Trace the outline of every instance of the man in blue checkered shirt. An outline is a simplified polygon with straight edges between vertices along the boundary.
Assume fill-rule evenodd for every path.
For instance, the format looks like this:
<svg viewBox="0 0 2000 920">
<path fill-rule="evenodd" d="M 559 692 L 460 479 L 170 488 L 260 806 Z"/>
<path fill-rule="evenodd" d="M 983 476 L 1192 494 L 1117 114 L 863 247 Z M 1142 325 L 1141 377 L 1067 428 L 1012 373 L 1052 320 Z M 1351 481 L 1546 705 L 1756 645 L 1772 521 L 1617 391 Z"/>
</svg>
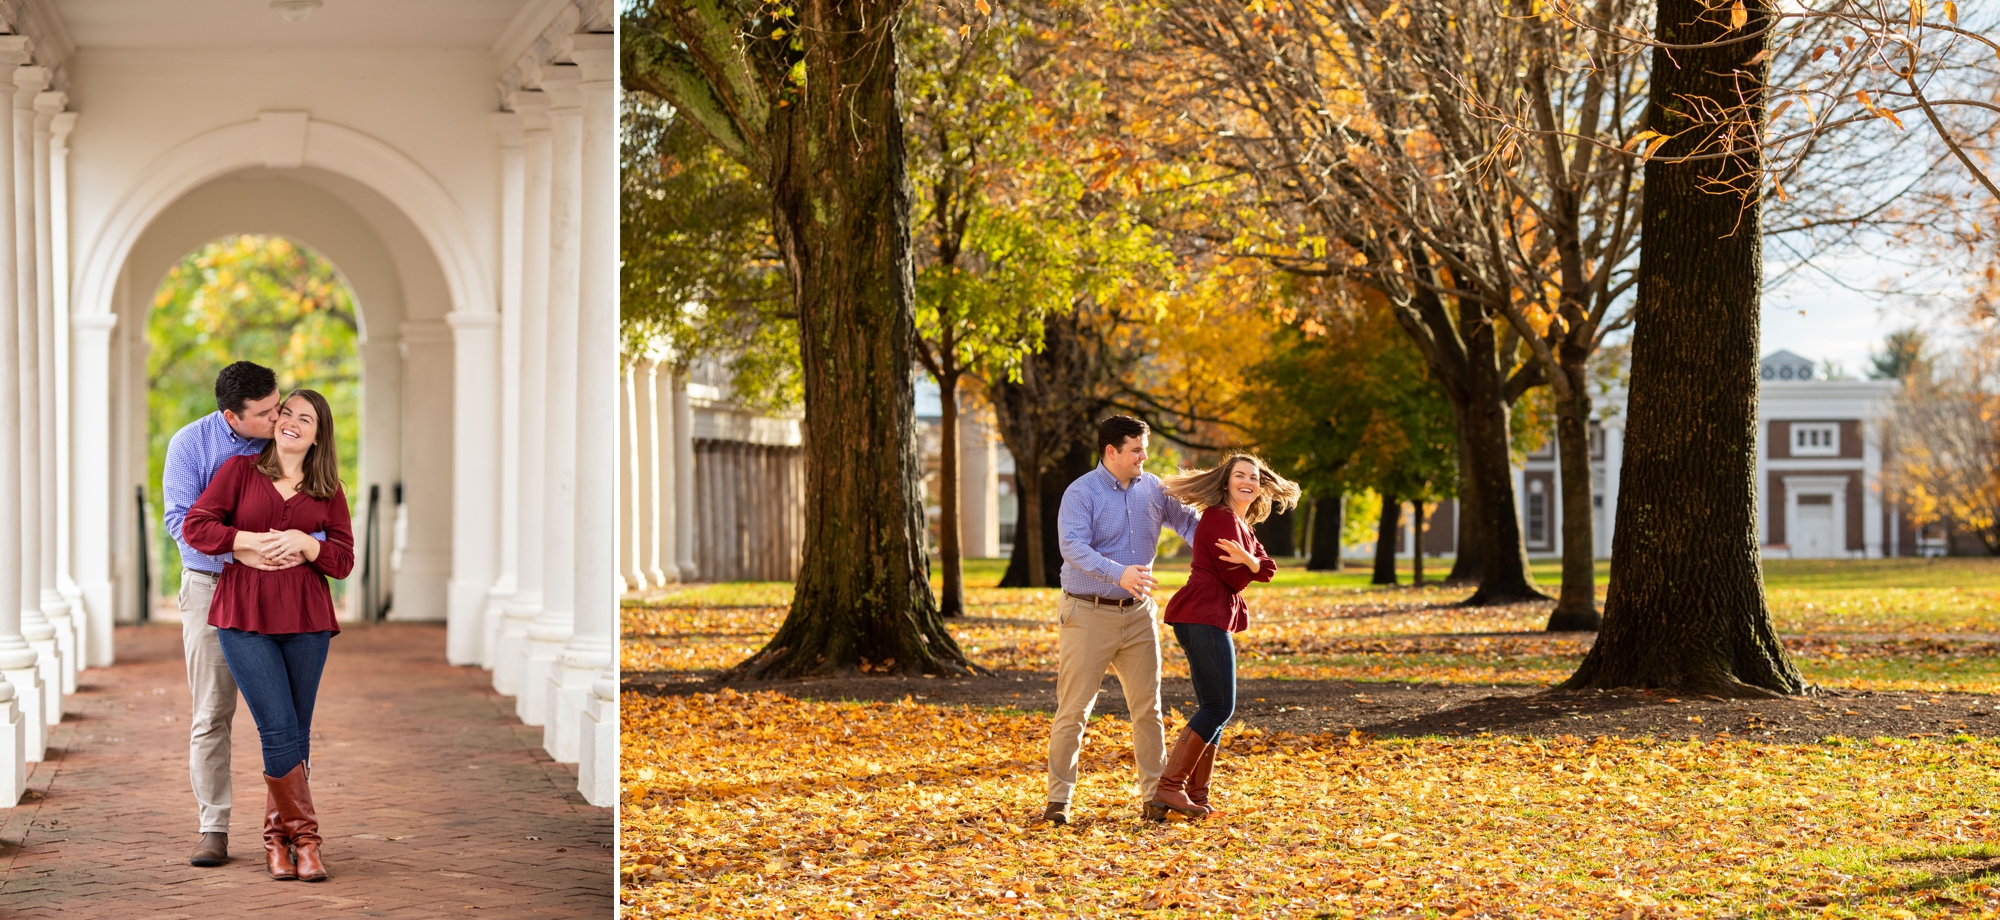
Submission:
<svg viewBox="0 0 2000 920">
<path fill-rule="evenodd" d="M 193 704 L 190 733 L 190 776 L 198 807 L 201 839 L 189 863 L 195 866 L 219 866 L 225 863 L 232 796 L 230 742 L 238 691 L 221 649 L 216 628 L 208 624 L 208 608 L 224 565 L 232 562 L 271 571 L 300 564 L 302 557 L 265 558 L 252 549 L 213 557 L 196 551 L 182 539 L 184 518 L 222 464 L 234 456 L 258 454 L 273 434 L 281 401 L 274 371 L 244 360 L 222 369 L 215 383 L 218 410 L 183 427 L 169 442 L 161 488 L 166 508 L 164 525 L 178 543 L 184 568 L 178 598 L 182 621 L 184 654 Z"/>
</svg>

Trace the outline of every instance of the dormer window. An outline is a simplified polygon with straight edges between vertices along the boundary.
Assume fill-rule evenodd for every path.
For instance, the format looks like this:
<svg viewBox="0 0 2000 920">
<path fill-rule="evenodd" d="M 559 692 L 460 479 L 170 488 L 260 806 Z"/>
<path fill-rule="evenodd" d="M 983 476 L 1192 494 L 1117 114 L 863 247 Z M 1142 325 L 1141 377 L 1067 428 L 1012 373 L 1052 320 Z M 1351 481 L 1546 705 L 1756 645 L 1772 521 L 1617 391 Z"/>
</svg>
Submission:
<svg viewBox="0 0 2000 920">
<path fill-rule="evenodd" d="M 1791 427 L 1792 437 L 1791 452 L 1793 456 L 1805 457 L 1818 456 L 1838 456 L 1840 452 L 1838 424 L 1806 424 L 1794 423 Z"/>
</svg>

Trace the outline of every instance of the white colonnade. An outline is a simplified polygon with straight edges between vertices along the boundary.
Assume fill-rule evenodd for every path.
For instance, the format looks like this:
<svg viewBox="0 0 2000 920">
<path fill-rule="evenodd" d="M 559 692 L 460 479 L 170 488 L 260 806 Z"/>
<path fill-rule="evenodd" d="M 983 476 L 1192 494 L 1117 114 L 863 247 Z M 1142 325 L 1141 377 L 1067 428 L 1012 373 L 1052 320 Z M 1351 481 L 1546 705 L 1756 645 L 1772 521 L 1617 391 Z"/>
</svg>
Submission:
<svg viewBox="0 0 2000 920">
<path fill-rule="evenodd" d="M 610 33 L 565 33 L 551 29 L 502 86 L 509 112 L 501 117 L 505 220 L 516 223 L 502 232 L 502 250 L 510 255 L 500 290 L 511 316 L 492 325 L 503 386 L 477 412 L 493 412 L 503 447 L 488 477 L 513 510 L 484 521 L 493 567 L 460 595 L 477 641 L 455 651 L 454 661 L 476 662 L 492 671 L 495 690 L 515 697 L 518 717 L 544 729 L 544 746 L 560 762 L 579 763 L 580 790 L 592 804 L 607 805 L 616 799 L 617 709 L 616 688 L 618 433 L 618 238 L 616 46 Z"/>
<path fill-rule="evenodd" d="M 35 44 L 23 35 L 0 35 L 0 91 L 13 115 L 11 143 L 0 144 L 0 185 L 0 212 L 14 217 L 0 222 L 0 311 L 13 311 L 13 322 L 0 320 L 0 354 L 13 358 L 15 373 L 0 373 L 0 485 L 0 524 L 0 805 L 13 805 L 25 789 L 26 764 L 44 759 L 52 727 L 61 722 L 64 697 L 77 691 L 77 673 L 89 663 L 105 664 L 109 655 L 92 653 L 109 642 L 108 624 L 91 623 L 78 605 L 82 595 L 67 568 L 75 554 L 57 549 L 61 540 L 73 531 L 61 463 L 69 458 L 60 440 L 68 433 L 63 421 L 72 411 L 70 388 L 58 371 L 74 371 L 63 352 L 69 340 L 67 298 L 58 299 L 57 271 L 68 264 L 66 230 L 66 139 L 76 120 L 59 88 L 61 72 L 37 60 Z"/>
</svg>

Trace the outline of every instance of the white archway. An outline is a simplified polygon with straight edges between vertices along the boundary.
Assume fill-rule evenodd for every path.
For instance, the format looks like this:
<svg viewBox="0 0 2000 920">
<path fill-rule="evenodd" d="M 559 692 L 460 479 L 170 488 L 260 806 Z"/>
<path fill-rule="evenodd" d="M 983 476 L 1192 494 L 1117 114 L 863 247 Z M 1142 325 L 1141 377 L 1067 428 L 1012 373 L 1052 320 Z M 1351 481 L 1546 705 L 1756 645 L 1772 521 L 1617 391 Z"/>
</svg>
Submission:
<svg viewBox="0 0 2000 920">
<path fill-rule="evenodd" d="M 149 165 L 87 241 L 73 281 L 73 409 L 79 418 L 106 418 L 105 426 L 77 426 L 73 463 L 76 575 L 94 626 L 91 663 L 110 663 L 109 633 L 131 572 L 112 572 L 113 546 L 136 544 L 131 525 L 120 525 L 123 472 L 130 469 L 132 381 L 115 393 L 109 383 L 131 365 L 131 354 L 114 354 L 114 327 L 128 323 L 125 340 L 141 337 L 152 288 L 171 261 L 207 239 L 230 232 L 278 233 L 322 249 L 349 274 L 363 313 L 363 376 L 395 385 L 364 390 L 364 474 L 369 485 L 409 480 L 411 532 L 397 593 L 397 618 L 447 620 L 453 650 L 477 640 L 481 612 L 497 566 L 497 301 L 468 219 L 439 183 L 403 153 L 360 132 L 290 112 L 265 112 L 257 120 L 217 129 L 180 143 Z M 264 202 L 218 192 L 250 180 L 288 191 Z M 316 195 L 323 199 L 317 219 L 304 217 L 300 208 Z M 124 417 L 122 433 L 114 437 L 111 420 Z M 419 379 L 401 380 L 404 366 Z"/>
<path fill-rule="evenodd" d="M 455 313 L 497 314 L 489 267 L 484 265 L 464 213 L 437 181 L 405 154 L 363 133 L 333 123 L 312 121 L 302 112 L 264 112 L 256 120 L 216 129 L 181 143 L 151 163 L 90 240 L 78 265 L 72 311 L 77 315 L 110 313 L 115 281 L 127 255 L 147 226 L 179 198 L 205 183 L 234 172 L 260 167 L 277 170 L 313 167 L 351 178 L 376 191 L 400 210 L 427 242 L 443 268 Z"/>
</svg>

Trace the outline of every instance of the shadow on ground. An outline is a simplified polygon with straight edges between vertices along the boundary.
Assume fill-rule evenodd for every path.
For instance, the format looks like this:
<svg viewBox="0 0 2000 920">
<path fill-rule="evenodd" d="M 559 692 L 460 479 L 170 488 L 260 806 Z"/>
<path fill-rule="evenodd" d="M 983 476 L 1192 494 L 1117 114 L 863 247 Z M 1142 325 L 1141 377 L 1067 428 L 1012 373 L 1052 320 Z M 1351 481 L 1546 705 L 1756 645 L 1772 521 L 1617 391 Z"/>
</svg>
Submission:
<svg viewBox="0 0 2000 920">
<path fill-rule="evenodd" d="M 2000 736 L 2000 698 L 1982 695 L 1828 690 L 1813 696 L 1773 700 L 1730 700 L 1627 691 L 1552 693 L 1532 686 L 1260 679 L 1239 681 L 1235 722 L 1272 731 L 1311 733 L 1356 731 L 1386 737 L 1507 735 L 1532 737 L 1597 736 L 1767 740 L 1811 743 L 1830 737 L 1877 737 Z M 871 701 L 911 699 L 928 705 L 1053 711 L 1056 679 L 1052 672 L 1019 670 L 966 679 L 855 676 L 791 681 L 740 681 L 726 685 L 739 692 L 775 691 L 801 699 Z M 722 688 L 712 672 L 645 672 L 625 674 L 624 690 L 652 695 L 710 694 Z M 1163 685 L 1163 708 L 1189 715 L 1196 709 L 1188 681 L 1170 677 Z M 1094 711 L 1125 716 L 1129 712 L 1117 679 L 1107 675 Z"/>
</svg>

